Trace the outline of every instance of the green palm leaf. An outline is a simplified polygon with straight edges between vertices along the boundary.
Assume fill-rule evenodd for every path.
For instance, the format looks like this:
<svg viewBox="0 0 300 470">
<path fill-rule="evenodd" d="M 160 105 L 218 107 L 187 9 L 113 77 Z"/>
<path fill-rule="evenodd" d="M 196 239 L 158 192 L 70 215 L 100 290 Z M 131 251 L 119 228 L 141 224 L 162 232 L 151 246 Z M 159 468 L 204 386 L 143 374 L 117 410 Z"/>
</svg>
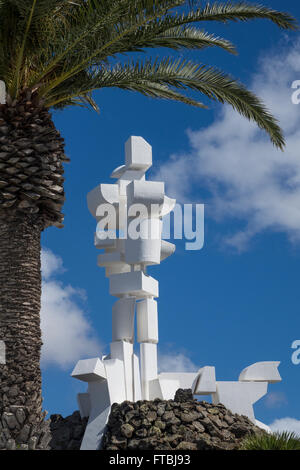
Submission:
<svg viewBox="0 0 300 470">
<path fill-rule="evenodd" d="M 199 107 L 204 107 L 203 103 L 193 100 L 175 91 L 171 87 L 182 90 L 191 89 L 198 91 L 209 98 L 223 103 L 227 103 L 248 119 L 254 121 L 269 134 L 274 145 L 282 149 L 284 145 L 284 140 L 279 126 L 276 121 L 266 109 L 261 101 L 241 84 L 222 72 L 208 66 L 196 64 L 190 61 L 178 60 L 172 60 L 168 58 L 161 61 L 157 60 L 153 63 L 150 59 L 143 63 L 138 61 L 134 63 L 118 65 L 110 69 L 106 68 L 91 75 L 86 81 L 86 90 L 90 90 L 108 87 L 114 87 L 139 92 L 152 97 L 176 100 Z M 53 95 L 49 97 L 48 105 L 53 106 L 65 100 L 63 90 L 61 95 Z M 74 95 L 79 94 L 80 90 L 74 91 Z"/>
<path fill-rule="evenodd" d="M 148 33 L 149 38 L 147 38 L 147 31 L 142 38 L 141 36 L 140 42 L 136 41 L 137 45 L 141 48 L 146 47 L 167 47 L 173 49 L 187 48 L 192 49 L 201 49 L 214 46 L 219 47 L 233 54 L 236 54 L 236 47 L 229 41 L 208 33 L 205 31 L 190 27 L 174 27 L 162 32 L 155 37 Z"/>
<path fill-rule="evenodd" d="M 71 105 L 90 106 L 94 109 L 99 109 L 92 97 L 93 90 L 110 86 L 139 92 L 151 97 L 175 100 L 198 107 L 206 107 L 201 101 L 186 94 L 191 89 L 211 99 L 224 103 L 228 103 L 242 115 L 255 122 L 270 135 L 272 142 L 281 149 L 285 143 L 277 122 L 257 97 L 234 79 L 212 67 L 176 59 L 139 61 L 122 63 L 122 55 L 133 52 L 143 52 L 150 48 L 167 48 L 177 51 L 183 49 L 200 49 L 211 47 L 219 47 L 230 53 L 236 53 L 234 45 L 225 39 L 217 37 L 196 26 L 204 21 L 248 21 L 254 19 L 268 19 L 281 28 L 292 30 L 298 28 L 295 19 L 288 14 L 276 11 L 267 7 L 246 2 L 207 2 L 179 0 L 0 0 L 0 79 L 5 80 L 10 97 L 15 100 L 26 89 L 34 90 L 47 106 L 63 107 Z M 110 60 L 118 64 L 112 67 Z"/>
<path fill-rule="evenodd" d="M 248 2 L 230 2 L 207 2 L 206 6 L 198 9 L 187 14 L 178 15 L 176 18 L 172 17 L 177 23 L 177 25 L 201 21 L 217 21 L 226 23 L 230 21 L 243 21 L 243 22 L 255 19 L 267 19 L 271 21 L 281 28 L 295 30 L 299 29 L 297 22 L 290 14 L 283 12 L 279 12 L 275 10 L 259 4 L 252 4 Z"/>
</svg>

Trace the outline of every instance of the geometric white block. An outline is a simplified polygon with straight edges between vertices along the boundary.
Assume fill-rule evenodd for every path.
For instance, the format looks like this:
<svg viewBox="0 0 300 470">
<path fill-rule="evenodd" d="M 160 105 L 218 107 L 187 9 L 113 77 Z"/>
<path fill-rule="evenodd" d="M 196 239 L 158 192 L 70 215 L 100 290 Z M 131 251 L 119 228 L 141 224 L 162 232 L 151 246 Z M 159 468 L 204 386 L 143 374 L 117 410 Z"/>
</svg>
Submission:
<svg viewBox="0 0 300 470">
<path fill-rule="evenodd" d="M 128 237 L 125 242 L 125 262 L 129 264 L 142 264 L 144 265 L 159 264 L 161 260 L 161 238 L 162 220 L 158 219 L 145 219 L 141 220 L 136 230 L 138 233 L 138 238 L 136 239 L 131 238 L 131 234 L 129 231 Z"/>
<path fill-rule="evenodd" d="M 5 343 L 4 341 L 0 341 L 0 364 L 6 364 L 6 348 Z"/>
<path fill-rule="evenodd" d="M 131 211 L 135 208 L 130 206 L 139 205 L 143 205 L 146 210 L 148 215 L 144 214 L 149 217 L 158 217 L 160 214 L 160 208 L 164 201 L 165 190 L 164 183 L 160 182 L 135 180 L 127 185 L 127 202 L 129 211 L 128 212 L 129 216 L 135 216 Z"/>
<path fill-rule="evenodd" d="M 154 401 L 157 397 L 163 400 L 173 400 L 176 392 L 180 387 L 180 382 L 177 380 L 167 379 L 163 379 L 159 377 L 149 382 L 149 399 Z"/>
<path fill-rule="evenodd" d="M 157 377 L 156 379 L 150 380 L 148 384 L 149 390 L 149 400 L 154 400 L 158 398 L 163 400 L 163 396 L 161 388 L 159 379 Z"/>
<path fill-rule="evenodd" d="M 161 243 L 161 253 L 160 260 L 162 261 L 173 254 L 174 254 L 176 247 L 175 245 L 171 243 L 164 240 L 162 240 Z"/>
<path fill-rule="evenodd" d="M 146 169 L 133 170 L 129 169 L 126 165 L 122 165 L 113 170 L 113 171 L 109 177 L 118 179 L 117 183 L 119 187 L 120 195 L 122 196 L 126 195 L 126 186 L 133 180 L 145 180 L 145 177 Z"/>
<path fill-rule="evenodd" d="M 119 192 L 118 185 L 114 184 L 100 184 L 96 187 L 87 194 L 87 202 L 88 208 L 93 217 L 97 219 L 101 219 L 101 216 L 97 214 L 97 209 L 102 205 L 109 204 L 117 206 L 119 202 Z"/>
<path fill-rule="evenodd" d="M 134 316 L 135 302 L 135 298 L 121 298 L 114 303 L 112 309 L 112 341 L 126 341 L 133 342 L 134 336 Z"/>
<path fill-rule="evenodd" d="M 151 167 L 152 163 L 152 146 L 141 137 L 137 136 L 132 136 L 125 142 L 125 161 L 127 169 L 136 170 L 146 170 Z"/>
<path fill-rule="evenodd" d="M 280 362 L 276 362 L 262 362 L 256 363 L 244 369 L 241 373 L 239 377 L 239 381 L 254 381 L 258 382 L 261 381 L 271 383 L 277 383 L 282 380 L 280 375 L 278 371 L 278 367 L 280 364 Z"/>
<path fill-rule="evenodd" d="M 140 362 L 142 393 L 142 400 L 149 400 L 149 382 L 157 378 L 157 345 L 153 343 L 140 343 Z"/>
<path fill-rule="evenodd" d="M 123 260 L 121 257 L 121 253 L 119 252 L 107 252 L 109 253 L 105 253 L 98 255 L 97 261 L 97 265 L 101 267 L 105 267 L 112 266 L 117 263 L 118 264 L 123 262 Z"/>
<path fill-rule="evenodd" d="M 133 271 L 128 273 L 114 274 L 110 276 L 110 294 L 117 297 L 121 297 L 124 295 L 131 295 L 135 297 L 145 297 L 149 296 L 158 297 L 158 281 L 151 277 L 146 275 L 141 271 Z"/>
<path fill-rule="evenodd" d="M 80 393 L 78 394 L 77 395 L 77 401 L 79 408 L 81 418 L 89 417 L 91 408 L 90 397 L 89 393 Z"/>
<path fill-rule="evenodd" d="M 176 392 L 180 388 L 180 382 L 177 380 L 169 380 L 159 379 L 160 386 L 162 393 L 163 400 L 174 400 Z"/>
<path fill-rule="evenodd" d="M 217 392 L 212 394 L 212 400 L 213 404 L 222 404 L 234 413 L 246 416 L 253 422 L 255 422 L 255 418 L 254 414 L 253 405 L 255 403 L 267 393 L 268 383 L 266 382 L 217 382 Z"/>
<path fill-rule="evenodd" d="M 115 264 L 106 268 L 105 269 L 105 277 L 109 277 L 115 274 L 129 273 L 131 270 L 131 266 L 130 268 L 129 264 L 124 263 L 120 264 Z"/>
<path fill-rule="evenodd" d="M 151 343 L 158 343 L 158 323 L 157 302 L 152 299 L 147 299 L 137 302 L 136 306 L 137 312 L 137 341 L 140 343 L 146 342 Z"/>
<path fill-rule="evenodd" d="M 108 277 L 113 274 L 117 274 L 125 272 L 130 272 L 132 267 L 128 264 L 127 264 L 122 260 L 123 256 L 121 253 L 117 251 L 118 252 L 112 252 L 101 254 L 98 256 L 97 261 L 97 265 L 101 267 L 105 267 L 106 269 L 105 273 L 107 278 Z"/>
<path fill-rule="evenodd" d="M 131 270 L 131 266 L 123 262 L 123 263 L 118 264 L 118 263 L 115 264 L 105 268 L 105 275 L 108 279 L 111 275 L 115 274 L 118 274 L 130 272 Z"/>
<path fill-rule="evenodd" d="M 171 212 L 174 208 L 176 204 L 176 199 L 169 198 L 168 196 L 164 196 L 164 200 L 160 211 L 160 216 L 163 217 Z"/>
<path fill-rule="evenodd" d="M 175 372 L 167 373 L 163 372 L 165 373 L 160 373 L 158 377 L 161 380 L 169 380 L 178 381 L 179 385 L 178 388 L 187 389 L 192 389 L 193 384 L 198 374 L 198 372 Z"/>
<path fill-rule="evenodd" d="M 133 344 L 129 343 L 125 341 L 118 341 L 110 343 L 110 349 L 111 353 L 110 355 L 112 359 L 118 359 L 122 361 L 124 366 L 124 376 L 126 392 L 126 400 L 133 401 Z"/>
<path fill-rule="evenodd" d="M 94 244 L 97 249 L 114 248 L 116 247 L 116 239 L 110 238 L 109 237 L 105 238 L 100 238 L 98 235 L 100 234 L 96 232 L 94 236 Z"/>
<path fill-rule="evenodd" d="M 134 354 L 133 359 L 133 388 L 134 402 L 141 400 L 142 400 L 141 382 L 140 373 L 140 369 L 139 360 L 138 356 Z"/>
<path fill-rule="evenodd" d="M 113 274 L 118 274 L 131 271 L 131 266 L 123 261 L 123 255 L 118 251 L 114 252 L 107 252 L 99 255 L 97 259 L 97 265 L 101 267 L 105 267 L 106 269 L 105 273 L 107 278 L 108 277 Z M 118 249 L 117 244 L 115 249 Z"/>
<path fill-rule="evenodd" d="M 272 432 L 270 428 L 270 427 L 256 419 L 255 422 L 256 426 L 259 427 L 265 431 L 270 434 Z"/>
<path fill-rule="evenodd" d="M 98 381 L 102 379 L 106 379 L 106 374 L 104 366 L 102 361 L 98 358 L 91 359 L 83 360 L 78 361 L 73 371 L 72 370 L 71 376 L 79 380 L 87 382 L 91 382 Z"/>
<path fill-rule="evenodd" d="M 193 389 L 193 394 L 198 395 L 209 395 L 216 392 L 216 380 L 215 367 L 205 366 L 198 371 L 198 374 L 193 384 L 192 391 Z"/>
<path fill-rule="evenodd" d="M 109 404 L 108 406 L 100 411 L 95 411 L 93 415 L 89 419 L 82 441 L 81 445 L 80 450 L 102 450 L 102 440 L 107 427 L 107 423 L 110 415 L 111 407 Z"/>
<path fill-rule="evenodd" d="M 0 104 L 5 104 L 6 102 L 6 89 L 5 82 L 1 80 L 0 81 Z"/>
<path fill-rule="evenodd" d="M 118 359 L 106 359 L 103 361 L 105 367 L 107 379 L 107 383 L 109 394 L 110 402 L 111 404 L 116 403 L 121 403 L 126 400 L 126 389 L 124 371 L 124 366 L 123 362 Z"/>
<path fill-rule="evenodd" d="M 88 390 L 91 406 L 88 423 L 85 432 L 81 445 L 81 450 L 97 450 L 100 448 L 103 435 L 105 430 L 111 407 L 107 381 L 105 380 L 100 381 L 90 382 L 88 386 Z"/>
</svg>

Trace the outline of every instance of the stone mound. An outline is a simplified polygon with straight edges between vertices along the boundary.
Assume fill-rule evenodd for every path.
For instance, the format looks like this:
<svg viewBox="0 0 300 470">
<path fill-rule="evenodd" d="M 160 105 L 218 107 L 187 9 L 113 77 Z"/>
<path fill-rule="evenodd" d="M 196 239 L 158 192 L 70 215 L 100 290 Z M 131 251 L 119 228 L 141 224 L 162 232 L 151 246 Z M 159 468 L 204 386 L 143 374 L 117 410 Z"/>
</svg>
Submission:
<svg viewBox="0 0 300 470">
<path fill-rule="evenodd" d="M 52 415 L 50 417 L 50 427 L 52 438 L 49 445 L 50 445 L 51 450 L 79 450 L 86 426 L 87 422 L 87 418 L 81 419 L 79 411 L 75 411 L 72 415 L 65 418 L 58 414 Z"/>
<path fill-rule="evenodd" d="M 257 427 L 246 417 L 233 414 L 222 405 L 214 405 L 194 399 L 190 391 L 179 390 L 176 394 L 174 400 L 165 401 L 158 399 L 151 401 L 139 401 L 134 403 L 126 401 L 121 404 L 113 404 L 102 444 L 104 450 L 126 451 L 145 450 L 234 450 L 239 448 L 242 440 L 249 435 L 264 432 Z"/>
</svg>

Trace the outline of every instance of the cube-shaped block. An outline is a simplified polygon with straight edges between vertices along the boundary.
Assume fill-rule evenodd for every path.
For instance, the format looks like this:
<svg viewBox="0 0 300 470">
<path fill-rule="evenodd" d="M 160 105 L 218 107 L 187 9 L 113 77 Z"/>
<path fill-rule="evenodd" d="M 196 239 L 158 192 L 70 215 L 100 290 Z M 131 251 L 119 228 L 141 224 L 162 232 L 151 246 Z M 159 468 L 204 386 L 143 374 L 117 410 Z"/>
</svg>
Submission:
<svg viewBox="0 0 300 470">
<path fill-rule="evenodd" d="M 97 263 L 99 267 L 105 267 L 106 269 L 105 274 L 106 272 L 106 277 L 108 277 L 113 274 L 118 274 L 131 271 L 131 266 L 123 261 L 122 262 L 122 257 L 120 252 L 116 251 L 117 252 L 112 252 L 101 254 L 98 257 Z"/>
<path fill-rule="evenodd" d="M 128 169 L 127 165 L 122 165 L 114 170 L 110 176 L 112 177 L 110 178 L 116 178 L 118 179 L 117 183 L 119 187 L 119 195 L 122 196 L 126 196 L 126 187 L 131 181 L 136 180 L 145 180 L 145 174 L 147 170 L 147 168 L 139 169 L 136 170 L 132 169 Z"/>
<path fill-rule="evenodd" d="M 121 263 L 119 264 L 115 264 L 105 268 L 105 276 L 109 278 L 110 276 L 115 274 L 126 273 L 131 271 L 131 266 L 125 263 Z"/>
<path fill-rule="evenodd" d="M 161 255 L 160 260 L 162 261 L 173 254 L 175 252 L 176 246 L 172 243 L 162 240 L 161 243 Z"/>
<path fill-rule="evenodd" d="M 241 373 L 238 380 L 244 382 L 249 381 L 275 383 L 279 382 L 282 380 L 280 375 L 278 371 L 278 367 L 280 364 L 280 362 L 268 362 L 262 362 L 256 363 L 244 369 Z"/>
<path fill-rule="evenodd" d="M 97 249 L 114 249 L 116 246 L 116 241 L 118 240 L 111 238 L 102 238 L 98 237 L 97 233 L 95 233 L 94 240 L 94 244 Z"/>
<path fill-rule="evenodd" d="M 217 404 L 221 403 L 233 413 L 246 416 L 252 421 L 255 422 L 253 404 L 255 403 L 267 393 L 268 383 L 266 382 L 217 382 L 216 393 L 212 393 L 212 400 L 213 404 Z"/>
<path fill-rule="evenodd" d="M 159 378 L 160 380 L 173 381 L 171 380 L 180 382 L 179 383 L 179 387 L 177 388 L 188 389 L 192 389 L 192 386 L 197 375 L 197 372 L 177 372 L 165 373 L 165 372 L 159 374 Z"/>
<path fill-rule="evenodd" d="M 140 343 L 146 342 L 153 343 L 158 343 L 158 325 L 157 302 L 152 299 L 146 299 L 137 303 L 137 341 Z"/>
<path fill-rule="evenodd" d="M 125 156 L 126 168 L 134 170 L 147 170 L 152 164 L 152 149 L 151 145 L 146 142 L 142 137 L 136 136 L 131 136 L 125 144 Z"/>
<path fill-rule="evenodd" d="M 144 240 L 140 239 L 136 240 L 127 239 L 126 242 L 125 260 L 127 264 L 133 265 L 138 264 L 149 265 L 160 264 L 161 258 L 161 240 Z"/>
<path fill-rule="evenodd" d="M 149 400 L 149 382 L 157 378 L 157 345 L 152 343 L 141 343 L 140 346 L 141 381 L 142 387 L 142 400 Z"/>
<path fill-rule="evenodd" d="M 104 205 L 111 204 L 117 206 L 119 202 L 119 188 L 117 184 L 101 184 L 88 193 L 87 200 L 88 208 L 93 217 L 98 218 L 98 214 L 97 213 L 99 206 Z"/>
<path fill-rule="evenodd" d="M 77 401 L 81 417 L 82 418 L 89 417 L 91 408 L 90 398 L 89 393 L 80 393 L 78 394 L 77 395 Z"/>
<path fill-rule="evenodd" d="M 146 275 L 141 271 L 134 271 L 126 273 L 118 274 L 114 274 L 110 276 L 110 294 L 117 297 L 120 297 L 124 295 L 131 295 L 138 298 L 143 297 L 158 297 L 158 281 L 151 277 Z"/>
<path fill-rule="evenodd" d="M 141 382 L 140 373 L 140 369 L 139 360 L 138 356 L 134 354 L 133 359 L 133 390 L 134 400 L 135 402 L 142 399 Z"/>
<path fill-rule="evenodd" d="M 156 217 L 152 219 L 135 219 L 130 222 L 128 226 L 128 231 L 127 238 L 125 241 L 125 261 L 129 264 L 145 264 L 143 265 L 159 264 L 161 259 L 161 245 L 162 221 Z"/>
<path fill-rule="evenodd" d="M 124 373 L 126 392 L 126 399 L 133 402 L 133 344 L 126 341 L 115 341 L 110 344 L 110 349 L 111 353 L 110 355 L 112 359 L 118 359 L 122 361 L 124 366 Z"/>
<path fill-rule="evenodd" d="M 170 213 L 174 208 L 176 204 L 176 199 L 170 198 L 168 196 L 164 196 L 164 200 L 163 204 L 161 208 L 161 214 L 160 212 L 161 217 L 163 217 Z"/>
<path fill-rule="evenodd" d="M 128 209 L 128 215 L 133 216 L 131 207 L 136 204 L 144 205 L 146 210 L 147 208 L 148 213 L 148 217 L 155 216 L 160 216 L 161 208 L 164 202 L 165 190 L 163 182 L 149 181 L 140 181 L 136 180 L 127 185 Z M 150 207 L 152 205 L 158 207 Z M 152 208 L 151 214 L 149 213 Z"/>
<path fill-rule="evenodd" d="M 113 304 L 112 311 L 112 341 L 124 341 L 133 342 L 134 330 L 134 318 L 135 298 L 122 298 L 117 301 Z"/>
<path fill-rule="evenodd" d="M 82 360 L 78 361 L 74 369 L 71 374 L 71 376 L 78 379 L 82 381 L 89 382 L 97 381 L 102 379 L 106 379 L 106 374 L 104 366 L 102 362 L 99 358 L 95 358 L 91 359 Z"/>
<path fill-rule="evenodd" d="M 126 390 L 124 368 L 124 363 L 118 359 L 105 359 L 104 362 L 107 378 L 107 383 L 109 392 L 110 402 L 111 404 L 116 403 L 121 403 L 126 400 Z"/>
<path fill-rule="evenodd" d="M 108 389 L 107 380 L 92 382 L 89 383 L 88 390 L 91 406 L 88 423 L 82 441 L 80 450 L 97 450 L 101 449 L 101 443 L 110 411 L 111 407 L 110 398 Z"/>
<path fill-rule="evenodd" d="M 121 253 L 119 252 L 110 252 L 108 253 L 104 253 L 99 255 L 98 258 L 98 266 L 103 267 L 112 266 L 116 264 L 119 264 L 123 262 L 121 258 Z"/>
<path fill-rule="evenodd" d="M 159 378 L 153 380 L 149 382 L 149 399 L 154 401 L 157 397 L 163 400 L 173 400 L 176 392 L 180 388 L 180 384 L 178 380 L 167 379 L 163 379 Z"/>
<path fill-rule="evenodd" d="M 198 371 L 198 374 L 193 384 L 192 389 L 194 394 L 197 395 L 208 395 L 216 392 L 216 380 L 215 367 L 207 366 L 205 366 Z"/>
</svg>

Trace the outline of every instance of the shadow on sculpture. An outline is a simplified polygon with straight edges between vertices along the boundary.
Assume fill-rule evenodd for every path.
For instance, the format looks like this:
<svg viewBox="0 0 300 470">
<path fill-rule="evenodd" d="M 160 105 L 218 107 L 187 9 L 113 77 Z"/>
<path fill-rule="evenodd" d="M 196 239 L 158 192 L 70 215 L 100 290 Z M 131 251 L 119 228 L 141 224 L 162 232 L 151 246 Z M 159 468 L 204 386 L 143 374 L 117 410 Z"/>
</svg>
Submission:
<svg viewBox="0 0 300 470">
<path fill-rule="evenodd" d="M 147 266 L 158 264 L 175 252 L 175 245 L 162 239 L 162 219 L 174 209 L 176 201 L 165 196 L 164 183 L 145 180 L 145 173 L 152 165 L 152 148 L 142 137 L 132 137 L 125 143 L 125 165 L 119 167 L 110 175 L 118 181 L 114 184 L 101 184 L 89 193 L 87 198 L 89 210 L 99 223 L 95 238 L 95 246 L 105 251 L 98 256 L 98 265 L 105 268 L 106 275 L 109 279 L 110 294 L 118 298 L 112 308 L 112 341 L 110 345 L 110 354 L 101 358 L 79 360 L 72 373 L 72 377 L 88 383 L 87 393 L 78 394 L 78 402 L 81 416 L 89 418 L 80 450 L 92 450 L 99 449 L 112 404 L 126 401 L 151 400 L 158 398 L 166 400 L 173 399 L 177 389 L 192 389 L 193 395 L 210 395 L 214 404 L 222 403 L 234 413 L 246 416 L 257 425 L 266 429 L 267 427 L 255 419 L 253 405 L 267 393 L 268 384 L 282 381 L 278 372 L 279 362 L 264 362 L 253 364 L 242 371 L 237 382 L 224 382 L 216 380 L 215 368 L 210 366 L 204 367 L 193 373 L 158 373 L 157 362 L 158 324 L 157 303 L 155 299 L 159 294 L 157 280 L 147 274 Z M 140 357 L 134 353 L 134 320 L 136 314 L 137 341 L 140 345 Z M 136 218 L 138 212 L 139 237 L 130 235 L 136 234 Z"/>
</svg>

